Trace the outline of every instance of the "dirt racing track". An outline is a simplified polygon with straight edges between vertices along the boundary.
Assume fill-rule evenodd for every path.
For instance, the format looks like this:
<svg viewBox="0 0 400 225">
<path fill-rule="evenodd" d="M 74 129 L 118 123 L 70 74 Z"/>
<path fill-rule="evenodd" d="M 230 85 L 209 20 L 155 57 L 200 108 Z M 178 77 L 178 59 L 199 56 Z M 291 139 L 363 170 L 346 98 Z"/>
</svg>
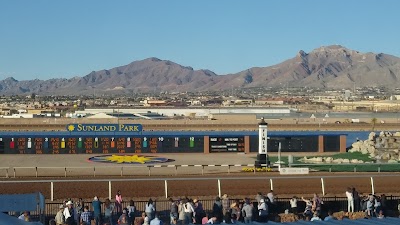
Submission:
<svg viewBox="0 0 400 225">
<path fill-rule="evenodd" d="M 320 194 L 324 191 L 326 196 L 344 196 L 347 187 L 354 187 L 361 193 L 367 194 L 373 191 L 378 194 L 399 195 L 400 173 L 317 173 L 313 172 L 309 175 L 282 176 L 275 172 L 261 172 L 253 173 L 240 171 L 241 168 L 231 169 L 229 175 L 226 167 L 215 167 L 205 168 L 205 173 L 201 176 L 201 169 L 193 167 L 182 167 L 176 172 L 174 167 L 168 168 L 153 168 L 150 178 L 146 166 L 137 168 L 131 167 L 131 171 L 126 169 L 121 177 L 120 168 L 114 164 L 92 163 L 87 161 L 88 155 L 2 155 L 1 167 L 26 167 L 25 171 L 17 173 L 17 177 L 3 178 L 0 184 L 1 193 L 5 194 L 34 192 L 41 191 L 47 199 L 83 198 L 89 199 L 96 195 L 102 198 L 110 197 L 110 187 L 112 198 L 119 189 L 126 198 L 143 199 L 151 197 L 165 200 L 166 190 L 168 196 L 178 197 L 189 196 L 194 198 L 211 199 L 221 193 L 226 193 L 234 197 L 254 196 L 258 192 L 266 193 L 272 188 L 278 197 L 306 196 L 316 193 Z M 206 165 L 211 162 L 215 164 L 247 164 L 254 163 L 254 155 L 232 154 L 167 154 L 173 161 L 166 164 L 174 165 L 195 164 Z M 39 172 L 39 177 L 35 177 L 34 166 L 46 168 Z M 93 170 L 89 167 L 98 167 L 97 177 L 93 177 Z M 65 167 L 74 168 L 70 169 L 68 176 L 64 177 Z M 370 185 L 372 176 L 373 187 Z M 53 189 L 53 196 L 50 194 Z"/>
</svg>

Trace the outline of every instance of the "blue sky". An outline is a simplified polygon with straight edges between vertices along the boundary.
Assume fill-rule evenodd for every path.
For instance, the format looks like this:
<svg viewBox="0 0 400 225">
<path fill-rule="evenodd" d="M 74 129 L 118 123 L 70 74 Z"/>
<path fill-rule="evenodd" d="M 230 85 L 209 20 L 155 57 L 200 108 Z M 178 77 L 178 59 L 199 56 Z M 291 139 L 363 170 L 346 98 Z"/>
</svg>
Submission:
<svg viewBox="0 0 400 225">
<path fill-rule="evenodd" d="M 126 0 L 112 1 L 84 0 L 55 1 L 1 0 L 0 5 L 0 79 L 12 76 L 19 80 L 64 77 L 83 76 L 94 70 L 108 69 L 150 57 L 166 59 L 197 69 L 209 69 L 219 74 L 235 73 L 254 66 L 269 66 L 295 56 L 300 49 L 307 51 L 325 45 L 339 44 L 363 52 L 381 52 L 400 56 L 400 12 L 400 1 L 396 0 L 269 0 L 252 0 L 248 1 L 230 0 L 206 0 L 198 1 L 178 0 L 172 1 L 156 0 L 130 1 Z"/>
</svg>

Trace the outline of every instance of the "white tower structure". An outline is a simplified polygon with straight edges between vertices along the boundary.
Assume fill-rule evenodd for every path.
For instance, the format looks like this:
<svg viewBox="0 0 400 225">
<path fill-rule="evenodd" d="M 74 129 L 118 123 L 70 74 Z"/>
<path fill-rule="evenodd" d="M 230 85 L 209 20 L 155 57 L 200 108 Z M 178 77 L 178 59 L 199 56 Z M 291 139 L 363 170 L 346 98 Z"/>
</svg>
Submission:
<svg viewBox="0 0 400 225">
<path fill-rule="evenodd" d="M 268 153 L 267 140 L 269 139 L 267 133 L 268 135 L 268 123 L 265 122 L 264 118 L 261 118 L 261 120 L 259 124 L 259 144 L 258 151 L 257 160 L 255 163 L 256 166 L 259 167 L 265 166 L 265 164 L 269 164 L 268 159 Z"/>
<path fill-rule="evenodd" d="M 259 143 L 258 152 L 260 155 L 263 154 L 267 154 L 268 149 L 267 148 L 267 135 L 268 129 L 267 131 L 268 125 L 269 124 L 265 122 L 264 118 L 261 118 L 261 122 L 257 125 L 259 125 Z"/>
</svg>

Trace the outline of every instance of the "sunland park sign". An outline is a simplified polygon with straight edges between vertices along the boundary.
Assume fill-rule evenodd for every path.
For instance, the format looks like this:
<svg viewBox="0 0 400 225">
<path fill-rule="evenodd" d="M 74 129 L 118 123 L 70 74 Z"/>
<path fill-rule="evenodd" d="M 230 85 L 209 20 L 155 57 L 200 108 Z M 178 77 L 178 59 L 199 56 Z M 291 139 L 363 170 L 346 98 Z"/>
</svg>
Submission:
<svg viewBox="0 0 400 225">
<path fill-rule="evenodd" d="M 142 130 L 142 125 L 140 124 L 68 124 L 66 127 L 67 131 L 72 132 L 141 132 Z"/>
</svg>

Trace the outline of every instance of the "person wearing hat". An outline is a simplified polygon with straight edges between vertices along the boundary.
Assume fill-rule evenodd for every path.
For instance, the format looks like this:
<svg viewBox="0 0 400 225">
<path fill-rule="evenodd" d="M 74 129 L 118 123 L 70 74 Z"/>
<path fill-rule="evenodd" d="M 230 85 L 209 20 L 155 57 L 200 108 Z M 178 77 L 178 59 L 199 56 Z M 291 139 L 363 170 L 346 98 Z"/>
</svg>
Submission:
<svg viewBox="0 0 400 225">
<path fill-rule="evenodd" d="M 72 201 L 68 201 L 66 204 L 67 207 L 64 209 L 63 214 L 65 218 L 65 221 L 67 225 L 75 225 L 77 221 L 76 217 L 77 215 L 75 209 L 73 207 L 73 203 Z"/>
<path fill-rule="evenodd" d="M 59 207 L 59 211 L 57 213 L 55 217 L 55 221 L 56 225 L 63 225 L 65 223 L 65 219 L 63 213 L 64 209 L 64 205 L 62 203 Z"/>
</svg>

